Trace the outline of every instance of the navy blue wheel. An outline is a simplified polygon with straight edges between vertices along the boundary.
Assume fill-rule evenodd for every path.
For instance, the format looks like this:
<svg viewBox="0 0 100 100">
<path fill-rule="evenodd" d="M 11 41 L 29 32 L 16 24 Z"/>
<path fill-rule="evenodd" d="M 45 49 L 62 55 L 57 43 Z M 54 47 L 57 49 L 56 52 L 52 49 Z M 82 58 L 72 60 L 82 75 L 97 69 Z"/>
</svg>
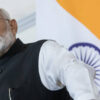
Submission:
<svg viewBox="0 0 100 100">
<path fill-rule="evenodd" d="M 97 86 L 97 87 L 99 90 L 100 92 L 100 49 L 94 45 L 89 43 L 75 43 L 77 44 L 73 44 L 73 45 L 69 47 L 69 51 L 71 51 L 77 59 L 78 59 L 84 62 L 94 68 L 96 72 L 95 79 L 94 80 Z"/>
</svg>

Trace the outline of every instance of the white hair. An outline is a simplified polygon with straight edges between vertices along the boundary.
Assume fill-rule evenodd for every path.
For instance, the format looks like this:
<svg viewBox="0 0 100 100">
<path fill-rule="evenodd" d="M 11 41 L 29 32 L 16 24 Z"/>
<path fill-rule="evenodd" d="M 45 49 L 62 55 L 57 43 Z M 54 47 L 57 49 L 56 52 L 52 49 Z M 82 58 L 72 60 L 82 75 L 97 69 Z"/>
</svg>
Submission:
<svg viewBox="0 0 100 100">
<path fill-rule="evenodd" d="M 10 20 L 11 19 L 9 14 L 5 9 L 1 8 L 0 9 L 0 13 L 3 17 L 4 18 Z"/>
</svg>

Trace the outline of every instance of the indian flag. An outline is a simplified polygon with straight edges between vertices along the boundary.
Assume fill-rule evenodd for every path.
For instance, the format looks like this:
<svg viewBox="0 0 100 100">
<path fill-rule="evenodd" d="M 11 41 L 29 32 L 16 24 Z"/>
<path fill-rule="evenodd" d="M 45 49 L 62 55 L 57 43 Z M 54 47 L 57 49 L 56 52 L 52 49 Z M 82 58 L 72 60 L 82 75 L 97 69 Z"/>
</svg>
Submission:
<svg viewBox="0 0 100 100">
<path fill-rule="evenodd" d="M 37 27 L 37 39 L 51 39 L 55 40 L 61 44 L 63 45 L 77 57 L 77 59 L 84 61 L 87 65 L 88 64 L 96 70 L 95 80 L 94 78 L 94 80 L 100 92 L 100 0 L 36 0 L 37 8 L 36 7 L 37 13 L 37 21 L 36 19 Z"/>
</svg>

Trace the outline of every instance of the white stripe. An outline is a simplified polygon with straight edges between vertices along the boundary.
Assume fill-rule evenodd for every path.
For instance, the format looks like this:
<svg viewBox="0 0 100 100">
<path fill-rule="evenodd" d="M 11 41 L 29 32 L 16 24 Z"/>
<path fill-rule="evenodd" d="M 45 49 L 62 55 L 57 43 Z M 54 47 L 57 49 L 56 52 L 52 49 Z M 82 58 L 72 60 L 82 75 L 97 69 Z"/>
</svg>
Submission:
<svg viewBox="0 0 100 100">
<path fill-rule="evenodd" d="M 53 39 L 57 41 L 61 44 L 66 45 L 64 46 L 68 47 L 74 43 L 81 42 L 87 42 L 91 43 L 96 44 L 96 46 L 100 47 L 99 38 L 98 40 L 94 34 L 93 36 L 93 32 L 92 34 L 88 28 L 87 28 L 75 18 L 61 7 L 56 1 L 50 0 L 41 0 L 43 1 L 37 0 L 37 6 L 36 13 L 37 11 L 37 15 L 36 19 L 37 18 L 36 22 L 37 26 L 37 35 L 38 39 Z"/>
</svg>

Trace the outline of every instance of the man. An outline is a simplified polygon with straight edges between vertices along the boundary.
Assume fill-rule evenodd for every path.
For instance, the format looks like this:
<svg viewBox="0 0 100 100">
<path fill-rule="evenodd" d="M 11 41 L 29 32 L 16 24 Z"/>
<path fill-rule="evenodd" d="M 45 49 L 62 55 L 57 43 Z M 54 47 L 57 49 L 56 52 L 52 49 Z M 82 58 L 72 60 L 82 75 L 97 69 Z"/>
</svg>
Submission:
<svg viewBox="0 0 100 100">
<path fill-rule="evenodd" d="M 61 46 L 54 41 L 50 40 L 47 41 L 45 40 L 38 41 L 34 43 L 28 44 L 24 44 L 18 39 L 16 39 L 17 28 L 17 24 L 15 20 L 11 20 L 8 13 L 4 10 L 0 8 L 0 100 L 100 100 L 98 96 L 98 91 L 97 91 L 93 80 L 94 78 L 94 70 L 89 67 L 83 63 L 76 60 L 74 56 L 70 53 L 62 46 Z"/>
</svg>

